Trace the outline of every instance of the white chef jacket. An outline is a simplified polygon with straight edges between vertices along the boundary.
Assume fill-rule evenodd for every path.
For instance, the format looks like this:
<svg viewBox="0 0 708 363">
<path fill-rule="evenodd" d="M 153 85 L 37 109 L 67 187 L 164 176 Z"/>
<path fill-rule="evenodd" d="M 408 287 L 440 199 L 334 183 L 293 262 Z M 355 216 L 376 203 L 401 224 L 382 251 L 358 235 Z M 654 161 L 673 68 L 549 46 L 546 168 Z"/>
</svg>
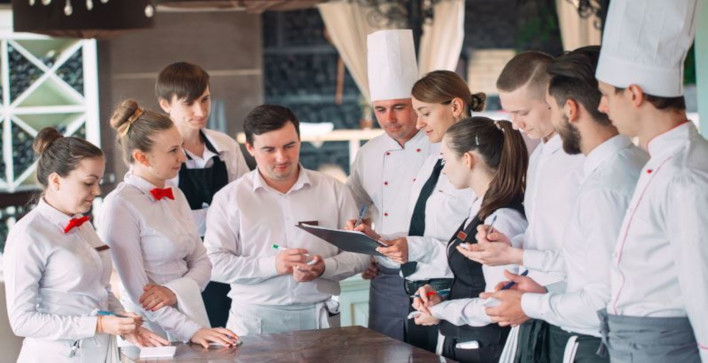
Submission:
<svg viewBox="0 0 708 363">
<path fill-rule="evenodd" d="M 300 166 L 298 180 L 287 193 L 281 193 L 268 186 L 257 169 L 223 188 L 214 197 L 207 219 L 207 231 L 204 242 L 213 265 L 212 280 L 231 284 L 229 296 L 232 300 L 232 310 L 239 305 L 290 305 L 319 303 L 341 293 L 338 281 L 365 270 L 369 263 L 369 256 L 341 251 L 335 246 L 295 226 L 300 222 L 316 222 L 319 226 L 331 228 L 342 228 L 348 219 L 356 218 L 357 209 L 349 191 L 344 184 L 329 176 Z M 324 258 L 325 270 L 321 277 L 309 282 L 298 283 L 291 274 L 279 275 L 276 270 L 275 256 L 280 252 L 273 248 L 272 244 L 287 248 L 303 248 Z"/>
<path fill-rule="evenodd" d="M 234 139 L 223 133 L 218 131 L 207 129 L 201 129 L 205 137 L 217 151 L 218 155 L 205 147 L 204 155 L 196 155 L 184 149 L 191 159 L 188 158 L 185 162 L 186 169 L 205 168 L 210 168 L 213 164 L 213 157 L 218 156 L 225 163 L 229 182 L 236 180 L 249 171 L 239 145 Z M 193 217 L 198 229 L 200 236 L 204 236 L 206 225 L 206 216 L 208 207 L 192 211 Z M 179 174 L 174 178 L 168 182 L 176 187 L 179 185 Z"/>
<path fill-rule="evenodd" d="M 452 278 L 452 273 L 447 265 L 446 249 L 449 239 L 468 215 L 476 215 L 479 209 L 471 209 L 478 198 L 470 188 L 457 189 L 449 181 L 445 174 L 441 172 L 439 179 L 427 202 L 425 212 L 425 227 L 424 236 L 407 236 L 408 245 L 409 261 L 417 261 L 416 271 L 405 279 L 412 281 L 425 280 L 435 278 Z M 411 219 L 419 195 L 424 185 L 431 175 L 435 165 L 440 157 L 439 153 L 440 143 L 431 145 L 431 154 L 425 162 L 418 173 L 410 195 L 408 219 Z"/>
<path fill-rule="evenodd" d="M 529 276 L 542 285 L 548 285 L 564 280 L 564 269 L 563 260 L 559 256 L 561 251 L 563 234 L 579 189 L 584 159 L 584 155 L 569 155 L 562 148 L 562 139 L 556 134 L 547 142 L 539 144 L 530 157 L 527 175 L 527 186 L 524 201 L 526 215 L 529 225 L 525 233 L 512 238 L 512 244 L 516 247 L 523 248 L 523 265 L 530 270 Z"/>
<path fill-rule="evenodd" d="M 434 306 L 430 310 L 431 314 L 439 319 L 448 321 L 455 325 L 485 326 L 493 322 L 484 311 L 486 307 L 482 305 L 481 299 L 477 298 L 465 298 L 461 299 L 446 300 Z M 484 220 L 484 224 L 490 224 L 494 217 L 497 216 L 494 226 L 495 229 L 506 234 L 516 235 L 522 233 L 527 227 L 527 222 L 524 216 L 514 209 L 506 208 L 498 209 Z M 493 292 L 497 284 L 508 279 L 503 274 L 503 270 L 509 270 L 513 272 L 517 272 L 518 266 L 514 265 L 506 265 L 494 266 L 482 265 L 482 269 L 486 283 L 484 291 Z M 476 212 L 470 214 L 465 223 L 465 228 L 469 225 L 478 213 Z M 482 197 L 471 208 L 478 211 L 481 205 Z"/>
<path fill-rule="evenodd" d="M 630 139 L 625 136 L 617 135 L 598 146 L 588 154 L 583 165 L 584 178 L 564 235 L 562 252 L 567 280 L 567 293 L 552 292 L 547 294 L 524 294 L 521 301 L 524 312 L 529 317 L 544 320 L 567 331 L 600 337 L 600 322 L 596 312 L 607 305 L 610 297 L 609 278 L 612 252 L 615 246 L 620 227 L 642 168 L 648 159 L 648 154 L 633 145 Z"/>
<path fill-rule="evenodd" d="M 40 199 L 38 205 L 11 228 L 5 249 L 5 283 L 9 321 L 14 333 L 25 338 L 18 362 L 78 362 L 82 359 L 105 359 L 109 335 L 96 333 L 97 318 L 94 313 L 98 310 L 122 311 L 123 308 L 110 289 L 111 262 L 108 250 L 96 251 L 96 247 L 105 245 L 100 239 L 89 222 L 63 233 L 71 218 Z M 81 347 L 73 358 L 67 357 L 75 340 L 82 340 Z"/>
<path fill-rule="evenodd" d="M 431 153 L 431 147 L 424 132 L 420 131 L 402 147 L 392 138 L 386 134 L 379 135 L 366 143 L 358 152 L 356 158 L 351 166 L 351 173 L 347 183 L 358 206 L 367 205 L 367 216 L 371 218 L 374 227 L 379 234 L 391 236 L 404 236 L 408 233 L 411 217 L 408 204 L 409 197 L 418 172 L 425 161 Z M 401 266 L 389 259 L 377 256 L 378 262 L 389 268 L 398 268 Z"/>
<path fill-rule="evenodd" d="M 141 177 L 128 172 L 123 181 L 106 198 L 96 218 L 96 223 L 100 236 L 111 246 L 111 254 L 123 287 L 122 301 L 128 310 L 132 310 L 145 317 L 149 329 L 161 334 L 167 333 L 169 340 L 188 341 L 200 328 L 209 328 L 208 322 L 204 323 L 202 314 L 190 314 L 195 309 L 200 312 L 205 309 L 200 294 L 210 279 L 211 265 L 196 230 L 188 203 L 183 193 L 177 187 L 172 187 L 174 200 L 166 198 L 157 201 L 149 192 L 156 187 Z M 147 283 L 162 285 L 172 290 L 180 301 L 179 308 L 168 306 L 153 312 L 144 310 L 138 302 Z M 191 303 L 180 303 L 187 298 Z"/>
<path fill-rule="evenodd" d="M 708 235 L 706 231 L 708 224 L 708 143 L 697 131 L 690 121 L 650 140 L 648 147 L 650 159 L 643 169 L 622 225 L 612 260 L 611 279 L 611 299 L 606 310 L 611 314 L 646 317 L 688 317 L 698 344 L 701 359 L 708 362 Z"/>
</svg>

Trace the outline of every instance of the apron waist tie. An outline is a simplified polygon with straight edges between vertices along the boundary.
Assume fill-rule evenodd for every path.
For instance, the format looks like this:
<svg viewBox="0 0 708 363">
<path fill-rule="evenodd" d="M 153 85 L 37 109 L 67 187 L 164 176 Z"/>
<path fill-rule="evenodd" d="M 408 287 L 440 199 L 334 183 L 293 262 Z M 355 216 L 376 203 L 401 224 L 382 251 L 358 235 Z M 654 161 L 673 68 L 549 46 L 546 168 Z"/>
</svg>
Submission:
<svg viewBox="0 0 708 363">
<path fill-rule="evenodd" d="M 608 358 L 608 353 L 609 339 L 608 341 L 609 329 L 607 310 L 603 308 L 597 311 L 598 316 L 600 321 L 601 342 L 596 354 L 603 358 Z"/>
</svg>

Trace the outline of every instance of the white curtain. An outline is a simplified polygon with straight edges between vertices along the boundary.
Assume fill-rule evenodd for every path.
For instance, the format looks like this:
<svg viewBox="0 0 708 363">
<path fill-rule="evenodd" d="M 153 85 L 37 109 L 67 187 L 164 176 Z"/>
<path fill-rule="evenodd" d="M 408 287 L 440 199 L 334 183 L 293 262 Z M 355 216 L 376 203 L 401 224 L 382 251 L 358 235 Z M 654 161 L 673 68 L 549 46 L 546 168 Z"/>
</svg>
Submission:
<svg viewBox="0 0 708 363">
<path fill-rule="evenodd" d="M 563 46 L 564 50 L 569 51 L 588 45 L 599 45 L 601 42 L 601 31 L 595 27 L 594 22 L 598 19 L 593 16 L 584 19 L 580 18 L 576 8 L 576 1 L 570 2 L 567 0 L 556 0 L 556 5 Z"/>
<path fill-rule="evenodd" d="M 330 39 L 340 55 L 363 95 L 370 101 L 368 84 L 367 61 L 367 35 L 377 30 L 401 28 L 394 25 L 388 25 L 372 26 L 367 19 L 371 11 L 356 4 L 344 1 L 332 1 L 325 3 L 319 4 L 318 8 L 328 32 Z M 429 24 L 424 25 L 418 57 L 419 65 L 419 71 L 423 74 L 436 69 L 454 70 L 458 62 L 464 37 L 464 0 L 446 0 L 435 5 L 434 12 L 434 20 Z"/>
<path fill-rule="evenodd" d="M 458 63 L 463 44 L 464 36 L 464 19 L 465 7 L 464 0 L 448 0 L 437 3 L 434 7 L 434 20 L 423 25 L 423 34 L 420 41 L 420 48 L 418 54 L 418 63 L 419 71 L 422 75 L 434 70 L 447 70 L 454 71 Z"/>
</svg>

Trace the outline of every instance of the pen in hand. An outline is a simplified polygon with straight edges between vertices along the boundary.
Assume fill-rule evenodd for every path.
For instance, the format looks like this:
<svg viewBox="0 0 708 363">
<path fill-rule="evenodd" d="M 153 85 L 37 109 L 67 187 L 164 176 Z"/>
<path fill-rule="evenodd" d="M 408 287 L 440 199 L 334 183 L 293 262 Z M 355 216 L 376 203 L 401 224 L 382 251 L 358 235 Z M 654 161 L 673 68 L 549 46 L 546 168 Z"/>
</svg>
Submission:
<svg viewBox="0 0 708 363">
<path fill-rule="evenodd" d="M 511 281 L 505 285 L 502 289 L 503 290 L 507 290 L 514 286 L 515 284 L 515 282 L 513 281 Z M 529 271 L 528 268 L 527 270 L 520 274 L 519 276 L 524 276 L 528 275 Z"/>
<path fill-rule="evenodd" d="M 368 207 L 364 204 L 361 208 L 357 219 L 354 225 L 354 229 L 355 228 L 361 223 L 364 216 L 366 212 L 367 208 Z"/>
<path fill-rule="evenodd" d="M 487 234 L 490 234 L 494 232 L 493 226 L 494 224 L 497 219 L 497 215 L 495 214 L 492 220 L 492 221 L 489 226 L 487 232 Z"/>
<path fill-rule="evenodd" d="M 306 264 L 311 266 L 312 265 L 316 264 L 316 260 L 313 258 L 311 258 L 311 255 L 306 253 L 307 254 L 302 254 L 309 260 Z M 282 247 L 276 244 L 272 244 L 272 248 L 278 250 L 288 250 L 288 248 L 284 247 Z"/>
<path fill-rule="evenodd" d="M 96 312 L 97 315 L 106 316 L 115 316 L 119 318 L 134 318 L 132 317 L 123 315 L 110 311 L 100 310 Z"/>
<path fill-rule="evenodd" d="M 450 291 L 449 287 L 448 289 L 443 289 L 435 291 L 430 291 L 426 293 L 426 296 L 429 297 L 438 294 L 443 297 L 449 295 Z M 416 293 L 416 294 L 410 296 L 413 298 L 420 298 L 420 294 Z"/>
</svg>

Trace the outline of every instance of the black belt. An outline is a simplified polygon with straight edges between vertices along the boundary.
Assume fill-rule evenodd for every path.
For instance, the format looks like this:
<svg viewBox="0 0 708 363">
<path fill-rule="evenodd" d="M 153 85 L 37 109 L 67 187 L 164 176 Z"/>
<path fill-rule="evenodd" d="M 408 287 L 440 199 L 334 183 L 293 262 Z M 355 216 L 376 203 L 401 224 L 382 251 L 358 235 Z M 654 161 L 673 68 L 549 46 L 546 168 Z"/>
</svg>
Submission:
<svg viewBox="0 0 708 363">
<path fill-rule="evenodd" d="M 414 281 L 405 280 L 404 288 L 407 294 L 412 295 L 416 293 L 419 288 L 427 284 L 431 285 L 432 288 L 437 291 L 444 289 L 448 289 L 451 287 L 453 279 L 451 278 L 443 278 L 439 279 L 420 280 Z"/>
</svg>

